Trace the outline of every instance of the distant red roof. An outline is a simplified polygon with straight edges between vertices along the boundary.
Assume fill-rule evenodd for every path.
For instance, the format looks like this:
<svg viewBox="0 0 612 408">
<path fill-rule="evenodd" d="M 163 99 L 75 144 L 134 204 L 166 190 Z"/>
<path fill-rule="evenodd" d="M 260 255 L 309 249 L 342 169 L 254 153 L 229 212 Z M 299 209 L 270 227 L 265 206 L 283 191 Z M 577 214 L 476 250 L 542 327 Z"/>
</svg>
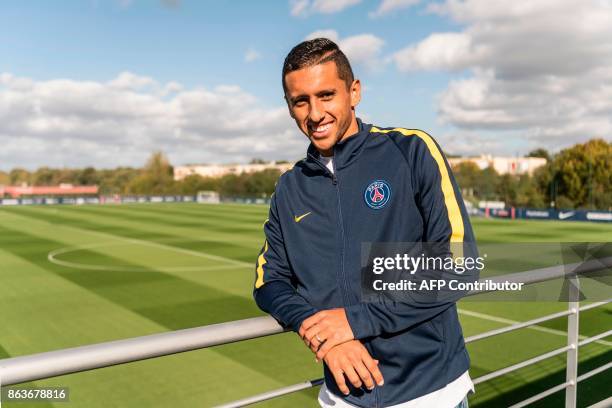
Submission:
<svg viewBox="0 0 612 408">
<path fill-rule="evenodd" d="M 68 184 L 62 184 L 58 186 L 0 186 L 0 195 L 8 194 L 14 198 L 24 195 L 30 196 L 37 195 L 79 195 L 98 194 L 98 186 L 75 186 Z"/>
</svg>

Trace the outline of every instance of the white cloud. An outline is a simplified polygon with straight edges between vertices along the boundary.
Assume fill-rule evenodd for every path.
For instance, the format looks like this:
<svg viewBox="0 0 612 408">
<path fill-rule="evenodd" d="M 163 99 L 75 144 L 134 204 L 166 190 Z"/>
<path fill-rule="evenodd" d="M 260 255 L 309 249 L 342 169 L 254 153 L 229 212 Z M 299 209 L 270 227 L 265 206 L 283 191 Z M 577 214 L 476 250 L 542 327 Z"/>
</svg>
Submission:
<svg viewBox="0 0 612 408">
<path fill-rule="evenodd" d="M 155 82 L 152 78 L 143 76 L 139 76 L 134 74 L 130 72 L 123 72 L 118 75 L 118 77 L 108 82 L 107 84 L 113 88 L 127 90 L 135 90 L 147 87 L 155 84 Z"/>
<path fill-rule="evenodd" d="M 467 73 L 460 79 L 453 80 L 439 98 L 439 113 L 442 120 L 463 129 L 508 129 L 519 131 L 526 140 L 533 140 L 554 148 L 597 136 L 612 139 L 612 52 L 612 3 L 601 1 L 544 0 L 536 1 L 447 0 L 443 3 L 430 6 L 429 11 L 447 17 L 464 26 L 461 32 L 433 33 L 418 43 L 410 45 L 394 54 L 392 58 L 400 71 L 439 70 Z"/>
<path fill-rule="evenodd" d="M 300 16 L 302 17 L 317 13 L 322 14 L 331 14 L 340 12 L 361 2 L 361 0 L 290 0 L 291 11 L 290 12 L 292 16 Z"/>
<path fill-rule="evenodd" d="M 465 33 L 454 33 L 436 33 L 432 34 L 418 44 L 405 48 L 394 54 L 393 58 L 401 71 L 418 70 L 459 70 L 471 67 L 480 61 L 486 52 L 483 48 L 476 49 L 471 36 Z"/>
<path fill-rule="evenodd" d="M 246 51 L 244 58 L 245 62 L 252 62 L 257 60 L 261 58 L 262 56 L 259 52 L 251 48 Z"/>
<path fill-rule="evenodd" d="M 340 40 L 338 45 L 352 62 L 365 65 L 372 69 L 378 66 L 378 56 L 384 44 L 384 41 L 378 37 L 372 34 L 361 34 L 359 35 L 351 36 Z"/>
<path fill-rule="evenodd" d="M 151 78 L 123 72 L 109 82 L 83 81 L 64 79 L 38 81 L 5 73 L 0 75 L 0 145 L 0 162 L 3 170 L 18 166 L 33 168 L 45 165 L 54 166 L 82 166 L 113 167 L 121 165 L 141 166 L 151 151 L 160 149 L 166 152 L 173 163 L 246 161 L 256 153 L 258 157 L 296 159 L 302 155 L 308 142 L 288 116 L 285 106 L 266 108 L 252 95 L 235 85 L 223 85 L 210 90 L 202 88 L 186 89 L 176 82 L 160 83 Z"/>
<path fill-rule="evenodd" d="M 312 7 L 314 11 L 325 14 L 337 13 L 347 8 L 355 5 L 361 2 L 361 0 L 314 0 Z"/>
<path fill-rule="evenodd" d="M 337 43 L 340 48 L 347 56 L 352 65 L 361 64 L 370 69 L 375 69 L 378 65 L 381 50 L 384 45 L 384 41 L 380 38 L 372 34 L 366 33 L 344 38 L 340 38 L 339 34 L 334 30 L 329 29 L 327 30 L 319 30 L 310 34 L 305 38 L 308 40 L 320 37 L 327 38 Z"/>
<path fill-rule="evenodd" d="M 373 12 L 369 13 L 370 17 L 376 18 L 381 17 L 387 15 L 392 12 L 402 9 L 408 8 L 417 4 L 421 1 L 419 0 L 382 0 L 380 3 L 378 8 Z"/>
<path fill-rule="evenodd" d="M 290 4 L 291 8 L 290 14 L 293 16 L 304 16 L 307 12 L 310 5 L 310 0 L 291 0 Z"/>
<path fill-rule="evenodd" d="M 336 30 L 329 29 L 325 29 L 323 30 L 318 30 L 311 33 L 304 39 L 307 40 L 311 40 L 317 38 L 327 38 L 337 43 L 339 40 L 339 35 Z"/>
</svg>

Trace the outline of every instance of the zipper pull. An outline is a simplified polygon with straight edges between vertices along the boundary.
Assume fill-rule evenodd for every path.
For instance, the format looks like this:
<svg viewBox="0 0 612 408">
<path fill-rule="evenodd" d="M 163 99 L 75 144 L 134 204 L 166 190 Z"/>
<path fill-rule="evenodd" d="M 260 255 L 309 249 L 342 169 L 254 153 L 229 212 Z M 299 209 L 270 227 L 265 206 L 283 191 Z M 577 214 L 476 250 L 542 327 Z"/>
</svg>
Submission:
<svg viewBox="0 0 612 408">
<path fill-rule="evenodd" d="M 332 174 L 332 181 L 333 185 L 337 185 L 337 180 L 335 174 Z"/>
</svg>

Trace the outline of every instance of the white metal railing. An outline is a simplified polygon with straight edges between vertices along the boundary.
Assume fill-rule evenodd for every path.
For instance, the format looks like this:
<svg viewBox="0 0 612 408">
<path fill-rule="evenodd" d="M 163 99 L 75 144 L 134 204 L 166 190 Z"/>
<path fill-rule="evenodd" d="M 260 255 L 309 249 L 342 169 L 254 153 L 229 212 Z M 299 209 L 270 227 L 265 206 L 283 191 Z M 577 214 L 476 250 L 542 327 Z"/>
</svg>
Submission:
<svg viewBox="0 0 612 408">
<path fill-rule="evenodd" d="M 265 316 L 120 340 L 4 359 L 0 359 L 0 385 L 5 386 L 147 359 L 282 333 L 284 329 L 271 317 Z M 525 406 L 564 389 L 566 390 L 566 407 L 572 408 L 576 406 L 577 383 L 612 368 L 612 362 L 578 376 L 578 347 L 612 336 L 612 329 L 579 341 L 579 313 L 612 302 L 611 299 L 579 307 L 579 275 L 612 267 L 612 257 L 580 263 L 554 266 L 487 279 L 495 281 L 521 282 L 527 285 L 558 278 L 565 278 L 571 280 L 567 310 L 468 337 L 464 340 L 469 343 L 538 324 L 553 319 L 568 316 L 568 333 L 566 346 L 484 375 L 473 380 L 476 385 L 481 383 L 563 353 L 567 355 L 566 381 L 517 404 L 513 408 Z M 220 406 L 224 408 L 244 406 L 320 385 L 324 379 L 317 379 L 249 397 Z M 473 295 L 487 291 L 475 291 L 467 295 Z M 604 404 L 607 400 L 596 405 Z"/>
</svg>

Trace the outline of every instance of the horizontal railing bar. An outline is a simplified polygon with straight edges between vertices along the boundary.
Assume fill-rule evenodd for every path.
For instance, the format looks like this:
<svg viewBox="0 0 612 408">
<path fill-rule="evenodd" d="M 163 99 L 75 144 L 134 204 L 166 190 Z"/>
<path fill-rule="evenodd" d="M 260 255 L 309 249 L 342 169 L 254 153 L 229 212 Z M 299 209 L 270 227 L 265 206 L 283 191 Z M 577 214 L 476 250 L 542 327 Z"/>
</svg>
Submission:
<svg viewBox="0 0 612 408">
<path fill-rule="evenodd" d="M 577 381 L 580 382 L 589 378 L 593 376 L 609 369 L 612 368 L 612 362 L 610 362 L 606 364 L 590 371 L 581 375 L 582 376 L 578 376 Z"/>
<path fill-rule="evenodd" d="M 267 392 L 250 397 L 214 407 L 216 408 L 236 408 L 250 405 L 284 395 L 315 387 L 323 384 L 324 378 L 313 380 L 277 389 L 277 390 Z"/>
<path fill-rule="evenodd" d="M 608 408 L 612 407 L 612 397 L 610 397 L 606 399 L 592 405 L 587 408 Z"/>
<path fill-rule="evenodd" d="M 573 313 L 571 310 L 565 310 L 560 312 L 548 315 L 535 319 L 514 324 L 475 335 L 466 338 L 464 343 L 469 343 L 509 332 L 523 328 L 535 325 L 542 322 L 547 321 L 566 316 Z M 607 300 L 595 303 L 579 308 L 580 311 L 588 310 L 605 305 L 612 302 L 612 298 Z"/>
<path fill-rule="evenodd" d="M 130 362 L 137 361 L 239 341 L 256 337 L 261 337 L 283 332 L 283 328 L 271 317 L 265 316 L 162 333 L 78 347 L 4 359 L 0 359 L 0 380 L 3 386 L 15 384 Z"/>
<path fill-rule="evenodd" d="M 478 280 L 483 283 L 486 280 L 497 283 L 509 282 L 510 283 L 523 283 L 527 285 L 547 281 L 564 277 L 568 277 L 576 275 L 584 274 L 612 267 L 612 257 L 597 259 L 593 259 L 583 262 L 559 265 L 527 271 L 508 274 L 499 276 L 488 277 Z M 496 289 L 488 290 L 476 290 L 468 292 L 465 296 L 471 296 L 483 293 L 493 292 Z"/>
<path fill-rule="evenodd" d="M 472 381 L 475 385 L 509 373 L 528 366 L 539 362 L 544 360 L 566 352 L 572 347 L 566 346 L 552 351 L 532 358 L 521 362 L 514 365 L 503 368 L 477 378 Z"/>
<path fill-rule="evenodd" d="M 514 324 L 482 333 L 476 335 L 470 336 L 465 339 L 465 343 L 468 343 L 499 335 L 505 333 L 513 331 L 538 324 L 547 321 L 566 316 L 572 313 L 570 310 L 565 310 L 560 312 L 548 315 L 535 319 L 527 321 Z"/>
<path fill-rule="evenodd" d="M 535 402 L 547 397 L 568 387 L 569 383 L 565 382 L 566 383 L 560 384 L 540 393 L 533 396 L 509 407 L 510 408 L 521 408 L 529 405 Z"/>
<path fill-rule="evenodd" d="M 588 344 L 602 339 L 606 337 L 612 336 L 612 329 L 594 336 L 592 336 L 583 340 L 578 343 L 578 346 L 583 346 Z"/>
<path fill-rule="evenodd" d="M 612 298 L 602 301 L 593 303 L 586 305 L 580 307 L 580 311 L 584 311 L 592 309 L 612 302 Z"/>
</svg>

